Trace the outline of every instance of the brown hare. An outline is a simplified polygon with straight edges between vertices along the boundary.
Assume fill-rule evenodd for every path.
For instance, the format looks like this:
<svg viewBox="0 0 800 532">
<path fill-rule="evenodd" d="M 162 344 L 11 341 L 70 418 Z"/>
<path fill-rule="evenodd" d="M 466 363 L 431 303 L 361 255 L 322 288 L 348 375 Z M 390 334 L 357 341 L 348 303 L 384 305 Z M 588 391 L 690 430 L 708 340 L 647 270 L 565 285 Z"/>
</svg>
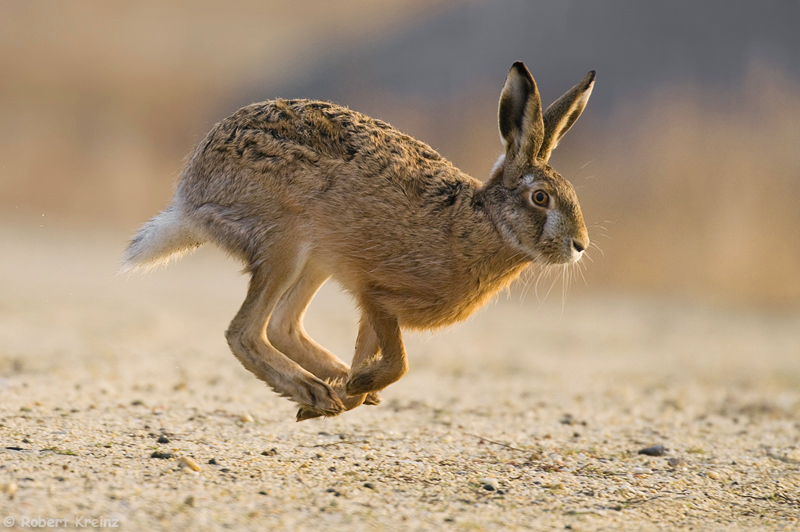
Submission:
<svg viewBox="0 0 800 532">
<path fill-rule="evenodd" d="M 427 145 L 399 132 L 388 124 L 334 104 L 318 101 L 281 99 L 248 105 L 214 126 L 189 159 L 170 207 L 144 225 L 126 250 L 123 271 L 146 269 L 210 241 L 242 260 L 251 276 L 247 297 L 225 333 L 231 350 L 242 364 L 276 392 L 300 404 L 297 419 L 332 416 L 361 405 L 379 403 L 377 392 L 403 377 L 408 367 L 400 328 L 434 329 L 465 319 L 518 276 L 530 263 L 563 264 L 578 261 L 590 242 L 573 186 L 547 164 L 552 150 L 583 111 L 594 85 L 594 70 L 543 112 L 536 83 L 523 62 L 516 62 L 509 71 L 499 102 L 499 130 L 506 148 L 485 184 L 463 173 Z M 362 314 L 351 368 L 306 335 L 301 322 L 308 304 L 322 284 L 331 276 L 354 296 Z"/>
</svg>

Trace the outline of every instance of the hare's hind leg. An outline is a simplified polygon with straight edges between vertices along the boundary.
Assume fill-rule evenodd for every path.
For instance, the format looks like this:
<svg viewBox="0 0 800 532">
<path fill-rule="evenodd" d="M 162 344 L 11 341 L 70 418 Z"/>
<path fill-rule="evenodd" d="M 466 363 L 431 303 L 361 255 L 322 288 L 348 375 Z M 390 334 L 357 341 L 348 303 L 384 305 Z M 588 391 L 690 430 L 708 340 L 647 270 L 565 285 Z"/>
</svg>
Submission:
<svg viewBox="0 0 800 532">
<path fill-rule="evenodd" d="M 363 302 L 362 307 L 364 314 L 359 335 L 362 345 L 360 350 L 358 344 L 353 366 L 346 386 L 348 394 L 361 394 L 379 391 L 400 379 L 408 370 L 406 354 L 397 317 L 374 305 L 370 302 Z M 382 355 L 376 358 L 374 348 L 376 340 Z M 366 325 L 370 325 L 374 335 L 370 333 Z"/>
<path fill-rule="evenodd" d="M 266 335 L 267 323 L 279 299 L 296 279 L 303 265 L 295 260 L 287 260 L 288 253 L 282 253 L 280 259 L 263 262 L 254 269 L 245 301 L 225 334 L 231 349 L 244 366 L 280 394 L 321 415 L 336 415 L 345 409 L 337 394 L 329 386 L 283 354 L 270 343 Z"/>
<path fill-rule="evenodd" d="M 304 266 L 298 278 L 279 301 L 268 323 L 267 336 L 274 346 L 305 369 L 322 380 L 331 381 L 346 378 L 350 368 L 335 355 L 331 353 L 308 336 L 303 326 L 303 317 L 310 302 L 322 284 L 328 279 L 329 275 L 313 266 L 309 260 Z"/>
<path fill-rule="evenodd" d="M 280 351 L 317 377 L 329 383 L 342 401 L 347 410 L 357 407 L 365 401 L 365 395 L 348 396 L 345 390 L 345 384 L 350 368 L 336 356 L 307 336 L 303 327 L 302 320 L 308 305 L 319 288 L 328 278 L 328 274 L 314 266 L 313 261 L 307 262 L 298 278 L 282 297 L 269 321 L 267 328 L 267 337 Z M 302 406 L 297 415 L 298 421 L 321 416 L 320 412 Z"/>
</svg>

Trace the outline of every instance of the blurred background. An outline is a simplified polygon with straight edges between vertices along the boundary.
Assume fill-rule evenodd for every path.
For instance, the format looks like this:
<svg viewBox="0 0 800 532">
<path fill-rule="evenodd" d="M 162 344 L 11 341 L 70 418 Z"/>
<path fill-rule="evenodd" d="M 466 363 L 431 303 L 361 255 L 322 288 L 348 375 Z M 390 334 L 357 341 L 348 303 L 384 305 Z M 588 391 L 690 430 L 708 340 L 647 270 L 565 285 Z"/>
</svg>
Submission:
<svg viewBox="0 0 800 532">
<path fill-rule="evenodd" d="M 586 285 L 576 283 L 572 293 L 649 294 L 729 304 L 796 309 L 800 300 L 800 3 L 791 0 L 641 2 L 637 0 L 592 1 L 472 0 L 359 0 L 278 2 L 238 0 L 223 2 L 0 1 L 0 221 L 6 241 L 70 242 L 71 236 L 109 232 L 114 254 L 121 254 L 126 236 L 167 204 L 187 154 L 213 124 L 244 104 L 276 97 L 303 97 L 331 100 L 379 118 L 428 143 L 472 176 L 483 180 L 502 151 L 496 124 L 497 99 L 510 63 L 524 59 L 536 78 L 546 106 L 594 68 L 599 75 L 589 108 L 552 157 L 552 165 L 576 185 L 590 232 L 604 253 L 594 251 L 586 272 Z M 63 247 L 80 255 L 80 245 Z"/>
</svg>

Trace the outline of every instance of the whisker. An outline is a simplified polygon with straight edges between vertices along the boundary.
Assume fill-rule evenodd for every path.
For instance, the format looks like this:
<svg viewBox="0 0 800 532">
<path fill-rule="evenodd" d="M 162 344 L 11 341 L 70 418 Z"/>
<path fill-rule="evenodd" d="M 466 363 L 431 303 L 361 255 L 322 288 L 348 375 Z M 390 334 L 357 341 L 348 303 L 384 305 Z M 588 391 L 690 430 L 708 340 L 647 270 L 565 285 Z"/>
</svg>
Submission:
<svg viewBox="0 0 800 532">
<path fill-rule="evenodd" d="M 540 303 L 539 308 L 541 308 L 541 307 L 549 295 L 556 282 L 558 279 L 557 275 L 551 283 L 549 288 L 543 299 L 542 299 Z M 553 271 L 548 267 L 549 273 Z"/>
<path fill-rule="evenodd" d="M 605 257 L 604 252 L 597 243 L 593 242 L 592 242 L 589 247 L 591 248 L 592 247 L 596 249 L 601 253 L 602 257 Z"/>
<path fill-rule="evenodd" d="M 578 263 L 578 267 L 577 269 L 586 286 L 588 287 L 589 286 L 584 274 L 583 267 L 585 265 L 581 262 Z"/>
<path fill-rule="evenodd" d="M 596 160 L 597 159 L 593 159 L 591 160 L 590 160 L 581 166 L 575 174 L 575 177 L 573 178 L 578 178 L 580 175 L 581 171 Z"/>
<path fill-rule="evenodd" d="M 544 276 L 545 276 L 549 266 L 544 266 L 539 270 L 534 286 L 534 293 L 538 301 L 542 302 L 539 294 L 539 284 Z"/>
</svg>

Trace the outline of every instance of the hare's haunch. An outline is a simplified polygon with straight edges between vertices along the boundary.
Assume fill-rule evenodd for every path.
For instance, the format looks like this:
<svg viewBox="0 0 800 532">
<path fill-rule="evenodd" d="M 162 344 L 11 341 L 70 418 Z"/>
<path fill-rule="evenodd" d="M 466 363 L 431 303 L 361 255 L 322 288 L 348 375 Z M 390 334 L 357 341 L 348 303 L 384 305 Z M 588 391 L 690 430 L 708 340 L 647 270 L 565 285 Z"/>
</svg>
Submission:
<svg viewBox="0 0 800 532">
<path fill-rule="evenodd" d="M 191 155 L 170 207 L 144 225 L 127 248 L 124 270 L 146 269 L 210 241 L 243 261 L 252 277 L 246 299 L 226 333 L 230 348 L 243 365 L 276 391 L 301 405 L 297 419 L 335 415 L 365 403 L 378 404 L 377 392 L 399 379 L 408 369 L 400 328 L 437 328 L 463 320 L 514 279 L 530 262 L 567 263 L 579 260 L 590 242 L 573 186 L 547 164 L 552 150 L 585 108 L 594 83 L 594 71 L 543 112 L 535 81 L 521 61 L 511 67 L 499 101 L 499 129 L 506 149 L 485 185 L 465 174 L 425 144 L 403 134 L 385 123 L 331 103 L 303 100 L 276 100 L 246 106 L 216 125 Z M 331 276 L 355 297 L 362 311 L 352 368 L 307 336 L 301 324 L 304 312 L 319 287 Z"/>
</svg>

